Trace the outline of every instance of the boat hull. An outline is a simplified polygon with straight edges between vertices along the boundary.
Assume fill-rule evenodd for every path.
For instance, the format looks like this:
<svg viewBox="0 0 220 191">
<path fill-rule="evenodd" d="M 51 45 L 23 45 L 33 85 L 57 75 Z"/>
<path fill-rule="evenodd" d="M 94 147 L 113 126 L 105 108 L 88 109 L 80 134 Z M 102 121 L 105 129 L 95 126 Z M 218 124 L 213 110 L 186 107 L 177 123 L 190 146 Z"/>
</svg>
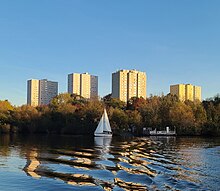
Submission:
<svg viewBox="0 0 220 191">
<path fill-rule="evenodd" d="M 169 127 L 165 127 L 168 128 L 164 131 L 165 130 L 161 131 L 157 131 L 156 129 L 152 131 L 149 131 L 149 135 L 152 136 L 176 136 L 176 131 L 174 130 L 175 131 L 171 131 L 170 132 Z"/>
<path fill-rule="evenodd" d="M 112 137 L 112 134 L 107 134 L 97 133 L 99 134 L 95 133 L 94 136 L 97 137 Z"/>
</svg>

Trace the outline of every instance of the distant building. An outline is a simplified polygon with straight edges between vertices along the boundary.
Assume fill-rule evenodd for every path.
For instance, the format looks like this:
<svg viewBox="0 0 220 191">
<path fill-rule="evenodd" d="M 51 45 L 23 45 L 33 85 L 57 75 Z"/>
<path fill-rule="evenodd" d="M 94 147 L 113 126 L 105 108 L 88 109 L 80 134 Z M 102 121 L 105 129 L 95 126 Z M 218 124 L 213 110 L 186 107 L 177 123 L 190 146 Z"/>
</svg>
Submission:
<svg viewBox="0 0 220 191">
<path fill-rule="evenodd" d="M 187 100 L 194 101 L 194 91 L 193 93 L 194 86 L 190 84 L 186 84 L 185 87 L 185 99 Z"/>
<path fill-rule="evenodd" d="M 91 75 L 87 73 L 83 73 L 81 74 L 77 73 L 73 73 L 68 75 L 68 93 L 72 94 L 76 94 L 88 99 L 94 98 L 98 98 L 98 77 L 93 75 Z"/>
<path fill-rule="evenodd" d="M 40 101 L 40 105 L 45 105 L 49 104 L 52 99 L 58 95 L 58 82 L 49 81 L 46 79 L 41 79 L 43 80 L 39 80 L 40 86 L 39 85 L 40 89 L 39 99 Z"/>
<path fill-rule="evenodd" d="M 201 87 L 199 86 L 194 86 L 191 84 L 179 84 L 175 85 L 171 85 L 170 88 L 170 94 L 175 95 L 177 95 L 180 100 L 183 101 L 189 100 L 192 101 L 198 100 L 200 101 L 202 100 L 201 95 Z"/>
<path fill-rule="evenodd" d="M 58 82 L 49 81 L 46 79 L 39 80 L 33 79 L 27 81 L 27 104 L 32 106 L 47 105 L 48 105 L 53 98 L 58 95 Z"/>
<path fill-rule="evenodd" d="M 202 94 L 201 96 L 202 89 L 201 91 L 201 86 L 194 86 L 193 91 L 193 99 L 196 100 L 202 101 Z"/>
<path fill-rule="evenodd" d="M 33 80 L 28 80 L 27 83 L 27 104 L 33 106 L 38 106 L 39 104 L 39 80 L 31 79 Z"/>
<path fill-rule="evenodd" d="M 112 74 L 112 97 L 120 99 L 120 100 L 125 102 L 129 100 L 130 98 L 135 97 L 141 97 L 146 98 L 146 73 L 135 70 L 120 70 Z"/>
<path fill-rule="evenodd" d="M 80 78 L 81 75 L 77 73 L 72 73 L 74 74 L 69 74 L 68 77 L 68 93 L 72 94 L 73 93 L 79 95 L 80 95 L 81 87 L 80 79 L 81 77 Z"/>
</svg>

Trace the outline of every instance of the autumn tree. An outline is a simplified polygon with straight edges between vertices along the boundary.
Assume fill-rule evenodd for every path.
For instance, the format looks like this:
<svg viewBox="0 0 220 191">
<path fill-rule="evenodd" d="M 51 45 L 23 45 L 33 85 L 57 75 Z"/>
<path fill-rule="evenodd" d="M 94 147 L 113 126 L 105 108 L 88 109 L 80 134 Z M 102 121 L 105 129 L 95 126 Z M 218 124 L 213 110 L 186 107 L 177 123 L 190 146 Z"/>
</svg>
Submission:
<svg viewBox="0 0 220 191">
<path fill-rule="evenodd" d="M 143 104 L 140 108 L 139 106 L 139 110 L 143 120 L 143 126 L 146 127 L 152 127 L 152 128 L 156 127 L 160 127 L 161 125 L 161 119 L 159 117 L 160 103 L 161 105 L 160 98 L 157 96 L 152 96 L 146 100 L 146 104 Z"/>
<path fill-rule="evenodd" d="M 162 96 L 160 99 L 160 106 L 158 114 L 160 119 L 161 119 L 161 125 L 164 129 L 167 126 L 172 126 L 172 121 L 170 115 L 170 111 L 173 106 L 177 103 L 180 102 L 177 96 L 169 94 L 165 96 Z"/>
<path fill-rule="evenodd" d="M 192 111 L 191 107 L 181 102 L 177 102 L 170 110 L 170 116 L 172 123 L 172 125 L 176 127 L 177 133 L 178 134 L 189 134 L 194 133 L 194 128 L 193 130 L 195 118 Z"/>
<path fill-rule="evenodd" d="M 113 130 L 115 130 L 119 132 L 120 131 L 126 130 L 127 131 L 129 126 L 128 125 L 128 115 L 126 115 L 126 114 L 123 110 L 116 108 L 111 108 L 110 114 L 109 119 L 110 117 L 110 123 Z"/>
<path fill-rule="evenodd" d="M 1 101 L 0 99 L 0 124 L 8 123 L 10 119 L 10 114 L 12 110 L 13 112 L 14 108 L 8 100 Z"/>
<path fill-rule="evenodd" d="M 15 108 L 11 115 L 12 115 L 12 122 L 11 120 L 12 125 L 16 126 L 18 127 L 20 132 L 35 132 L 37 125 L 39 117 L 39 113 L 37 109 L 34 107 L 27 105 L 22 105 L 22 106 Z"/>
<path fill-rule="evenodd" d="M 104 99 L 103 98 L 104 103 L 107 107 L 111 107 L 121 109 L 125 109 L 126 107 L 126 103 L 122 101 L 117 98 L 110 98 L 112 97 Z"/>
<path fill-rule="evenodd" d="M 206 111 L 207 119 L 207 121 L 203 127 L 202 132 L 202 133 L 206 135 L 210 135 L 219 136 L 220 134 L 220 96 L 218 93 L 214 98 L 210 98 L 205 101 L 203 101 L 203 105 Z"/>
<path fill-rule="evenodd" d="M 205 110 L 201 102 L 199 101 L 195 101 L 193 102 L 188 100 L 184 102 L 186 103 L 185 104 L 191 107 L 195 120 L 194 123 L 195 132 L 196 130 L 197 134 L 200 134 L 201 132 L 202 126 L 206 123 L 207 119 L 206 111 Z"/>
</svg>

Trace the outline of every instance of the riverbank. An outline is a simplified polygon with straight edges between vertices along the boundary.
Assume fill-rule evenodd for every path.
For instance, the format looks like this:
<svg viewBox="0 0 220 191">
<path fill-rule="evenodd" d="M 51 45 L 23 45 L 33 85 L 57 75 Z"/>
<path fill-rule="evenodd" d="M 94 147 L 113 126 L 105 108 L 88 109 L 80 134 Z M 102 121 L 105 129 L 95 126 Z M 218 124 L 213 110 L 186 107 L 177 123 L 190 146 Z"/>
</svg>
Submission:
<svg viewBox="0 0 220 191">
<path fill-rule="evenodd" d="M 28 105 L 17 107 L 12 106 L 8 101 L 0 101 L 0 131 L 3 133 L 27 133 L 32 134 L 36 133 L 49 134 L 62 134 L 85 135 L 92 135 L 96 128 L 103 112 L 103 108 L 106 108 L 111 126 L 114 134 L 131 133 L 139 136 L 143 134 L 143 128 L 154 127 L 161 127 L 157 130 L 163 130 L 168 126 L 172 129 L 176 128 L 177 135 L 195 135 L 220 136 L 220 97 L 216 97 L 202 102 L 192 102 L 188 101 L 184 102 L 179 101 L 177 97 L 171 95 L 161 96 L 152 96 L 146 99 L 142 98 L 132 98 L 126 103 L 108 96 L 104 97 L 102 101 L 94 100 L 87 100 L 76 95 L 66 94 L 60 94 L 52 100 L 50 104 L 46 106 L 33 107 Z"/>
<path fill-rule="evenodd" d="M 11 127 L 8 123 L 7 125 L 0 125 L 0 134 L 8 134 L 12 135 L 21 134 L 19 135 L 25 134 L 50 135 L 64 135 L 83 136 L 94 136 L 94 134 L 93 133 L 87 134 L 89 133 L 74 133 L 66 131 L 62 132 L 63 131 L 59 132 L 52 131 L 54 132 L 44 131 L 39 131 L 41 132 L 35 131 L 19 131 L 19 128 L 14 126 Z M 144 133 L 132 133 L 129 131 L 124 131 L 122 130 L 118 131 L 113 130 L 113 136 L 124 137 L 151 137 L 155 136 L 156 137 L 160 136 L 169 137 L 175 136 L 178 137 L 186 137 L 190 136 L 195 137 L 220 137 L 220 135 L 218 134 L 183 134 L 167 135 L 152 135 Z"/>
</svg>

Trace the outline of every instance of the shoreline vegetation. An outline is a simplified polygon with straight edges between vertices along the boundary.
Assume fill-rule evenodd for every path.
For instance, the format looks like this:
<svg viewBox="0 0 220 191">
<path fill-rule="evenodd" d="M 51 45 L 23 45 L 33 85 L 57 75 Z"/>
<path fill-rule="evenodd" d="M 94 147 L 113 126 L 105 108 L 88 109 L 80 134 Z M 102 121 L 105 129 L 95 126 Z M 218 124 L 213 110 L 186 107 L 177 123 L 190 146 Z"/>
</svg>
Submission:
<svg viewBox="0 0 220 191">
<path fill-rule="evenodd" d="M 3 101 L 0 101 L 0 133 L 28 133 L 32 134 L 36 133 L 49 134 L 61 134 L 84 135 L 93 135 L 103 112 L 103 108 L 105 107 L 107 111 L 112 129 L 114 135 L 131 134 L 137 136 L 143 136 L 143 128 L 157 128 L 157 130 L 164 130 L 166 126 L 169 126 L 171 130 L 175 128 L 178 136 L 179 135 L 212 136 L 220 136 L 220 96 L 219 94 L 202 102 L 197 101 L 195 102 L 187 101 L 183 102 L 179 101 L 177 97 L 169 94 L 165 96 L 151 96 L 148 98 L 132 98 L 126 103 L 114 98 L 111 98 L 111 94 L 104 97 L 101 101 L 97 100 L 87 100 L 80 96 L 72 94 L 64 93 L 54 98 L 48 106 L 33 107 L 28 105 L 24 105 L 16 107 L 11 105 L 7 100 Z"/>
</svg>

